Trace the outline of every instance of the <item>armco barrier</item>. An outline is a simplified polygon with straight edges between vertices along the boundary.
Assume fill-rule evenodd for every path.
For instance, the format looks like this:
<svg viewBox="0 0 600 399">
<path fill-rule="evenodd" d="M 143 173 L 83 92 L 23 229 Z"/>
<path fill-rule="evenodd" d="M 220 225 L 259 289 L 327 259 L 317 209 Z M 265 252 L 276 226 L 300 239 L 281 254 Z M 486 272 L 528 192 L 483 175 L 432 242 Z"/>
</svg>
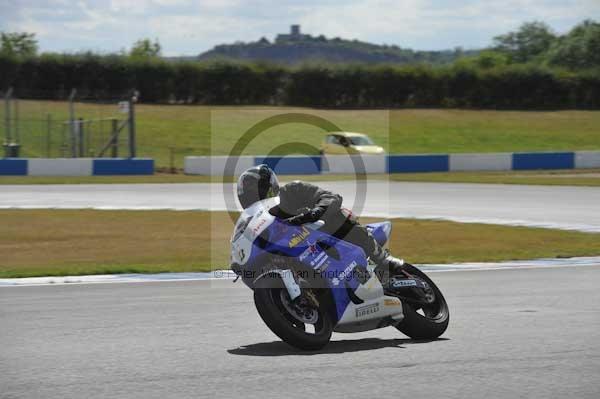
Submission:
<svg viewBox="0 0 600 399">
<path fill-rule="evenodd" d="M 142 159 L 135 158 L 131 159 L 93 159 L 93 175 L 152 175 L 154 172 L 154 161 L 151 159 Z"/>
<path fill-rule="evenodd" d="M 0 159 L 0 175 L 19 175 L 42 176 L 81 176 L 104 175 L 152 175 L 154 172 L 154 162 L 152 159 L 138 158 L 101 158 L 97 159 L 89 158 L 32 158 L 28 159 L 22 158 L 8 158 L 4 159 Z"/>
<path fill-rule="evenodd" d="M 357 172 L 355 165 L 357 157 L 361 158 L 364 171 L 369 174 L 386 173 L 434 172 L 453 171 L 491 171 L 514 170 L 600 168 L 600 151 L 582 151 L 578 152 L 504 153 L 456 154 L 394 155 L 351 155 L 295 156 L 243 156 L 232 158 L 235 168 L 234 175 L 238 175 L 244 170 L 252 166 L 264 163 L 268 164 L 280 174 L 352 174 Z M 213 175 L 222 176 L 225 172 L 226 156 L 205 157 L 185 157 L 185 174 Z"/>
<path fill-rule="evenodd" d="M 427 172 L 444 172 L 449 170 L 449 155 L 388 155 L 388 173 L 404 173 Z"/>
<path fill-rule="evenodd" d="M 562 152 L 558 153 L 517 153 L 513 154 L 513 161 L 512 170 L 526 170 L 549 169 L 573 169 L 575 165 L 575 153 L 571 152 Z"/>
<path fill-rule="evenodd" d="M 27 175 L 28 167 L 27 160 L 21 159 L 14 159 L 11 158 L 7 159 L 0 159 L 0 175 Z"/>
<path fill-rule="evenodd" d="M 255 157 L 254 161 L 255 165 L 266 164 L 278 174 L 286 175 L 287 174 L 321 174 L 321 156 L 287 156 L 285 157 Z"/>
</svg>

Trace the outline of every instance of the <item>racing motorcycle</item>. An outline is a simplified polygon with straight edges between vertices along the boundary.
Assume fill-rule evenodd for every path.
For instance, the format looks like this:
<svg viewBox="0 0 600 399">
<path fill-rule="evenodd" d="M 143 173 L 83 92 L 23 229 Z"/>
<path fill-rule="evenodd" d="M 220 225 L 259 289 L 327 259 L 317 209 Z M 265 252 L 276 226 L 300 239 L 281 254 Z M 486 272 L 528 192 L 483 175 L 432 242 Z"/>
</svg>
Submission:
<svg viewBox="0 0 600 399">
<path fill-rule="evenodd" d="M 236 222 L 231 240 L 231 268 L 246 285 L 253 290 L 256 309 L 267 326 L 286 343 L 303 350 L 316 350 L 326 346 L 333 332 L 352 333 L 392 326 L 411 338 L 423 340 L 434 339 L 443 334 L 449 324 L 449 309 L 442 293 L 430 278 L 415 266 L 405 263 L 402 277 L 379 273 L 376 266 L 368 261 L 362 248 L 318 230 L 323 226 L 323 221 L 294 226 L 277 217 L 279 198 L 275 197 L 257 202 L 243 211 Z M 381 246 L 385 245 L 391 234 L 391 221 L 365 225 Z"/>
</svg>

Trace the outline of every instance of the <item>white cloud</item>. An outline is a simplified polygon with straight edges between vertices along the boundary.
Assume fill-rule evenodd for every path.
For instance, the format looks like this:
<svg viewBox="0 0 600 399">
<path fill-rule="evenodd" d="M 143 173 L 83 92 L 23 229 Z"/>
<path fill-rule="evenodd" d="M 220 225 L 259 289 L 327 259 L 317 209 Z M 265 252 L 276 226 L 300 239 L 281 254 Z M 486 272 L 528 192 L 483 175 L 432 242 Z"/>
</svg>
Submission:
<svg viewBox="0 0 600 399">
<path fill-rule="evenodd" d="M 0 30 L 27 31 L 37 32 L 43 50 L 65 51 L 92 49 L 106 51 L 117 51 L 142 37 L 159 38 L 166 54 L 196 54 L 218 44 L 240 40 L 249 41 L 286 31 L 291 23 L 301 23 L 304 31 L 313 34 L 324 34 L 329 37 L 339 37 L 425 49 L 449 48 L 460 45 L 467 48 L 484 46 L 490 43 L 493 36 L 516 28 L 525 21 L 543 20 L 560 32 L 564 32 L 576 23 L 586 18 L 600 19 L 600 0 L 506 0 L 502 1 L 470 0 L 338 0 L 256 0 L 252 1 L 230 0 L 0 0 Z"/>
<path fill-rule="evenodd" d="M 329 5 L 303 15 L 302 22 L 311 32 L 322 32 L 330 36 L 338 36 L 382 43 L 392 43 L 407 47 L 434 49 L 450 48 L 455 46 L 478 47 L 488 45 L 494 36 L 516 28 L 523 22 L 534 20 L 543 20 L 563 32 L 582 19 L 596 16 L 600 19 L 600 1 L 584 0 L 566 0 L 560 1 L 542 0 L 468 1 L 463 2 L 434 0 L 364 0 L 344 6 Z"/>
</svg>

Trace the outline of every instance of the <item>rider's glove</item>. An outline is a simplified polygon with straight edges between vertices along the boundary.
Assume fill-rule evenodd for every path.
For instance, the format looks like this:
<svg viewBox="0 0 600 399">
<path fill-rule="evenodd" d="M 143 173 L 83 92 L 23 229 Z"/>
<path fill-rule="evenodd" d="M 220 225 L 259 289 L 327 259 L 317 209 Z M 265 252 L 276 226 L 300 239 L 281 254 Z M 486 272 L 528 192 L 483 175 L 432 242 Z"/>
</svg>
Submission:
<svg viewBox="0 0 600 399">
<path fill-rule="evenodd" d="M 318 207 L 308 210 L 290 218 L 286 219 L 287 222 L 294 225 L 301 225 L 301 224 L 314 222 L 318 220 L 322 217 L 325 212 L 324 208 Z"/>
</svg>

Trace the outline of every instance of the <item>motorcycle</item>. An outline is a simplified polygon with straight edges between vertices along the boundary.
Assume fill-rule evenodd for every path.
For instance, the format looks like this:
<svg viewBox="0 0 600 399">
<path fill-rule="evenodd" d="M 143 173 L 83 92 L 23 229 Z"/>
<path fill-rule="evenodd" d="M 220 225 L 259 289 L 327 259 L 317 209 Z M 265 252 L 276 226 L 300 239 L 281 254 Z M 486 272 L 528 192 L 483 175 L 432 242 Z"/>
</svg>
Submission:
<svg viewBox="0 0 600 399">
<path fill-rule="evenodd" d="M 392 326 L 413 339 L 424 340 L 436 339 L 444 333 L 449 323 L 449 309 L 442 293 L 432 280 L 415 266 L 405 263 L 403 276 L 391 276 L 379 273 L 374 264 L 369 262 L 362 248 L 318 230 L 324 225 L 322 221 L 296 226 L 276 217 L 279 199 L 275 197 L 259 201 L 243 211 L 236 222 L 231 240 L 231 268 L 254 293 L 254 302 L 259 315 L 272 332 L 289 344 L 302 350 L 317 350 L 323 348 L 330 340 L 332 332 L 348 333 L 365 331 Z M 365 225 L 381 246 L 385 245 L 391 234 L 391 221 Z"/>
</svg>

